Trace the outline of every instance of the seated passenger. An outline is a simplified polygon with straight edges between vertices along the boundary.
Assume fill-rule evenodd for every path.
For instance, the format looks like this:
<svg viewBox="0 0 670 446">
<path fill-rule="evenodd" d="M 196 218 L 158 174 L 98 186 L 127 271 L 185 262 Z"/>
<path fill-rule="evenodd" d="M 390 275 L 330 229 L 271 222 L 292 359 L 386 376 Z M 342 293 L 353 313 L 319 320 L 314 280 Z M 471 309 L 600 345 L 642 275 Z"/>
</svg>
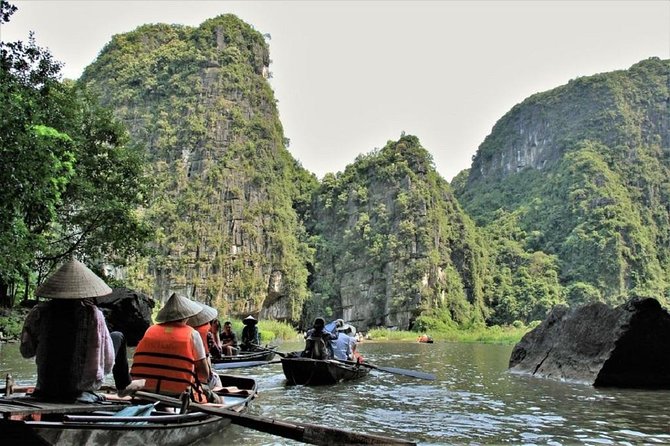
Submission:
<svg viewBox="0 0 670 446">
<path fill-rule="evenodd" d="M 199 333 L 204 346 L 206 346 L 207 356 L 210 370 L 210 374 L 207 383 L 210 389 L 215 389 L 221 387 L 221 381 L 218 375 L 213 369 L 211 362 L 212 353 L 209 347 L 212 342 L 211 321 L 215 319 L 219 311 L 210 306 L 197 302 L 203 309 L 197 314 L 189 318 L 187 324 L 195 329 Z M 221 350 L 215 347 L 214 350 L 219 358 L 221 355 Z"/>
<path fill-rule="evenodd" d="M 227 356 L 232 356 L 236 355 L 239 350 L 237 347 L 237 341 L 236 334 L 232 330 L 232 325 L 230 321 L 226 321 L 223 326 L 223 330 L 220 335 L 221 344 L 222 346 L 223 354 Z"/>
<path fill-rule="evenodd" d="M 21 335 L 20 353 L 26 358 L 36 356 L 37 380 L 33 397 L 59 402 L 86 401 L 96 401 L 103 398 L 94 393 L 100 388 L 106 375 L 113 371 L 117 389 L 124 389 L 130 382 L 126 361 L 118 361 L 115 365 L 115 348 L 125 353 L 125 339 L 120 332 L 109 333 L 102 311 L 96 307 L 95 298 L 109 294 L 113 291 L 105 282 L 82 263 L 73 258 L 65 263 L 36 290 L 35 295 L 52 299 L 32 308 L 25 321 Z"/>
<path fill-rule="evenodd" d="M 338 336 L 336 333 L 334 334 L 325 330 L 325 321 L 322 317 L 317 317 L 314 322 L 313 327 L 305 333 L 306 345 L 304 350 L 302 353 L 302 357 L 306 357 L 314 359 L 329 359 L 333 358 L 333 353 L 331 341 L 336 340 Z"/>
<path fill-rule="evenodd" d="M 202 309 L 201 305 L 177 294 L 173 294 L 156 316 L 157 324 L 149 327 L 136 349 L 131 370 L 131 377 L 145 380 L 144 390 L 174 396 L 180 396 L 182 392 L 190 390 L 192 399 L 197 402 L 221 402 L 221 398 L 206 385 L 210 377 L 210 366 L 200 334 L 186 323 L 189 318 L 199 313 Z"/>
</svg>

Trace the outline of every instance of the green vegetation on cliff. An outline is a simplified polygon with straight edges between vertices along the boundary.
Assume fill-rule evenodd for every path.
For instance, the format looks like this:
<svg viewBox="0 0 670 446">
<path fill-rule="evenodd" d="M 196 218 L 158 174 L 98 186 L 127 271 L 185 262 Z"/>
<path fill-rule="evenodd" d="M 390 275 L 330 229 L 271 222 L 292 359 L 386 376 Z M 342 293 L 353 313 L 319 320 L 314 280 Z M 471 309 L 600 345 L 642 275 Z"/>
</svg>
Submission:
<svg viewBox="0 0 670 446">
<path fill-rule="evenodd" d="M 324 177 L 316 196 L 309 228 L 314 235 L 317 251 L 312 291 L 315 295 L 314 307 L 308 309 L 307 319 L 319 312 L 343 314 L 347 320 L 372 325 L 384 324 L 406 327 L 413 325 L 423 317 L 438 317 L 456 324 L 476 324 L 484 321 L 486 311 L 483 292 L 485 269 L 485 257 L 474 225 L 463 213 L 452 195 L 448 184 L 436 173 L 430 156 L 415 136 L 403 136 L 396 142 L 390 142 L 382 149 L 359 157 L 341 173 Z"/>
<path fill-rule="evenodd" d="M 181 290 L 218 307 L 226 314 L 254 313 L 280 302 L 271 314 L 290 320 L 296 320 L 307 297 L 307 265 L 311 257 L 305 234 L 294 207 L 305 202 L 316 182 L 288 153 L 271 88 L 265 78 L 270 60 L 267 46 L 261 34 L 234 16 L 224 15 L 206 21 L 197 28 L 172 25 L 145 25 L 130 33 L 115 36 L 81 78 L 81 83 L 97 91 L 127 124 L 134 138 L 146 144 L 152 161 L 150 168 L 157 181 L 152 204 L 145 214 L 157 230 L 153 244 L 155 255 L 147 259 L 138 259 L 130 276 L 130 284 L 164 297 L 172 290 Z"/>
<path fill-rule="evenodd" d="M 669 292 L 669 231 L 670 173 L 669 169 L 670 137 L 670 60 L 649 59 L 635 65 L 628 70 L 581 78 L 548 92 L 537 94 L 516 106 L 496 124 L 492 133 L 481 146 L 466 180 L 461 176 L 454 181 L 455 192 L 467 212 L 479 223 L 489 228 L 501 228 L 510 212 L 516 215 L 516 223 L 509 228 L 507 237 L 519 232 L 526 234 L 518 247 L 527 254 L 546 252 L 550 270 L 557 272 L 563 298 L 573 305 L 596 299 L 616 304 L 632 295 L 656 297 L 665 303 Z M 526 298 L 523 292 L 516 299 Z M 510 263 L 504 260 L 500 267 Z"/>
</svg>

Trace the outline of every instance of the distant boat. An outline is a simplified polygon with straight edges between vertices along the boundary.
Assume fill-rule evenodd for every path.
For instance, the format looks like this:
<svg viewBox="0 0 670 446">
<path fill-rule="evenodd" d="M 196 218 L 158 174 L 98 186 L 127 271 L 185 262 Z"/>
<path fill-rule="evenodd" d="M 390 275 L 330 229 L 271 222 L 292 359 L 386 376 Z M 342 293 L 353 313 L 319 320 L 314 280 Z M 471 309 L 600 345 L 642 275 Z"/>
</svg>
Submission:
<svg viewBox="0 0 670 446">
<path fill-rule="evenodd" d="M 173 446 L 190 444 L 213 433 L 224 430 L 232 421 L 228 418 L 194 410 L 184 413 L 170 412 L 150 402 L 138 400 L 111 399 L 100 403 L 52 403 L 39 401 L 25 393 L 17 393 L 0 398 L 0 436 L 3 444 L 48 445 L 151 445 L 160 444 Z M 242 413 L 256 395 L 257 385 L 254 379 L 222 374 L 224 408 Z"/>
<path fill-rule="evenodd" d="M 276 353 L 275 351 L 277 347 L 272 345 L 271 347 L 265 348 L 261 350 L 250 352 L 240 352 L 239 354 L 232 356 L 223 356 L 219 358 L 212 358 L 212 364 L 227 363 L 231 363 L 253 361 L 270 361 L 274 358 Z"/>
<path fill-rule="evenodd" d="M 432 343 L 434 342 L 432 337 L 429 336 L 424 334 L 425 335 L 422 335 L 417 338 L 417 342 L 422 343 Z"/>
<path fill-rule="evenodd" d="M 284 374 L 288 385 L 321 385 L 334 384 L 339 382 L 359 379 L 369 374 L 370 368 L 362 366 L 358 364 L 349 364 L 334 360 L 323 360 L 299 357 L 292 357 L 288 355 L 285 357 L 281 357 L 281 362 Z"/>
</svg>

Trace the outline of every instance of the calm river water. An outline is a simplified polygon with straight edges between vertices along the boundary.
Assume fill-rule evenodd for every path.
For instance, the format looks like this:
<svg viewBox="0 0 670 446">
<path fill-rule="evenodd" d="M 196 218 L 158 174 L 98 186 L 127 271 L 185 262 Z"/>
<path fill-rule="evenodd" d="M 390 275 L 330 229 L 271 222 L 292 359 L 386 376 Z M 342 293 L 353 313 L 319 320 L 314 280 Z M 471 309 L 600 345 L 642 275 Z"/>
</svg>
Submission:
<svg viewBox="0 0 670 446">
<path fill-rule="evenodd" d="M 250 408 L 251 414 L 288 421 L 299 421 L 346 429 L 357 432 L 382 435 L 413 440 L 422 445 L 486 445 L 490 444 L 559 445 L 583 444 L 604 445 L 670 444 L 670 391 L 648 391 L 613 389 L 595 389 L 589 386 L 557 382 L 509 374 L 506 370 L 512 346 L 500 345 L 448 343 L 425 344 L 363 342 L 359 348 L 368 361 L 376 365 L 425 371 L 437 375 L 437 381 L 425 381 L 374 370 L 360 381 L 321 387 L 286 386 L 280 364 L 229 371 L 258 378 L 259 395 Z M 199 446 L 229 445 L 296 445 L 300 443 L 233 425 L 224 435 L 202 439 Z M 0 345 L 0 374 L 11 372 L 21 384 L 31 384 L 34 379 L 34 363 L 19 356 L 17 344 Z M 303 343 L 284 343 L 279 351 L 299 350 Z"/>
</svg>

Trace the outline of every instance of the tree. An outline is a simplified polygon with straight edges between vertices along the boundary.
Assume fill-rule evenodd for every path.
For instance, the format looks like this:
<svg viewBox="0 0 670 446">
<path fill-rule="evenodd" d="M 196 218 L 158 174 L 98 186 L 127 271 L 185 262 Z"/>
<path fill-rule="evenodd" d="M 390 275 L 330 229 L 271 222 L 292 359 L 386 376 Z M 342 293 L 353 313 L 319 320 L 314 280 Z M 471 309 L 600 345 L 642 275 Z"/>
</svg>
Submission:
<svg viewBox="0 0 670 446">
<path fill-rule="evenodd" d="M 0 305 L 11 306 L 18 287 L 24 287 L 26 296 L 37 271 L 37 281 L 64 257 L 75 254 L 82 258 L 113 261 L 115 256 L 124 257 L 143 247 L 148 231 L 136 211 L 145 201 L 145 190 L 149 183 L 143 172 L 143 153 L 141 148 L 130 144 L 126 130 L 82 88 L 72 81 L 60 81 L 61 64 L 53 59 L 49 51 L 36 45 L 32 32 L 27 44 L 20 41 L 0 44 L 0 170 L 3 174 L 3 186 L 0 190 Z M 0 23 L 6 23 L 16 8 L 3 0 L 0 11 Z"/>
</svg>

